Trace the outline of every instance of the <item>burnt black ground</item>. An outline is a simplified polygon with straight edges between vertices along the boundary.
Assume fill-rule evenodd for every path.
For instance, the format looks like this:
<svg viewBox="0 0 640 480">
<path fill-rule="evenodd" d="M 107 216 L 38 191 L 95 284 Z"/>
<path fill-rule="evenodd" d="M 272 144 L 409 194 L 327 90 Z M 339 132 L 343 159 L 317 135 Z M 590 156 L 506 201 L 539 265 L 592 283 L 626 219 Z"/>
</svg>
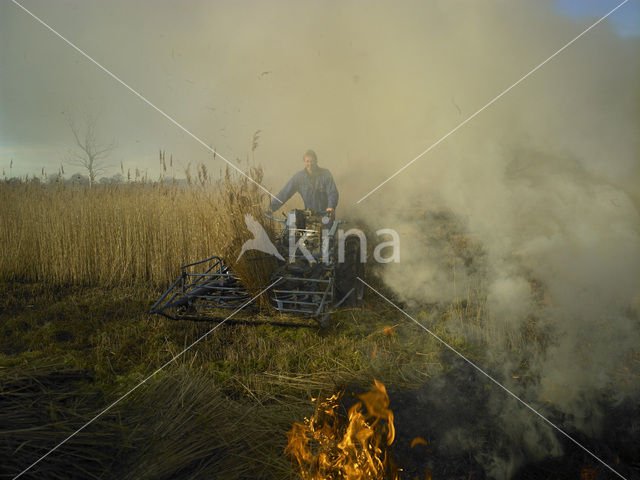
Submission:
<svg viewBox="0 0 640 480">
<path fill-rule="evenodd" d="M 403 470 L 402 479 L 424 478 L 429 471 L 433 479 L 468 479 L 499 478 L 523 480 L 560 479 L 578 479 L 583 480 L 620 478 L 567 438 L 554 431 L 561 445 L 561 456 L 546 456 L 537 460 L 532 453 L 522 446 L 510 441 L 495 413 L 497 408 L 515 400 L 502 391 L 490 388 L 488 381 L 468 365 L 458 362 L 449 372 L 435 381 L 430 381 L 413 391 L 388 391 L 395 417 L 396 439 L 393 449 L 394 458 Z M 554 411 L 548 418 L 601 459 L 607 461 L 621 475 L 628 480 L 640 478 L 640 405 L 628 401 L 618 405 L 610 404 L 601 435 L 592 438 L 563 424 L 563 414 Z M 506 477 L 490 475 L 487 468 L 493 458 L 499 458 L 507 463 L 511 460 L 520 465 Z M 425 439 L 428 445 L 417 444 L 411 449 L 411 441 L 417 437 Z M 526 415 L 533 414 L 520 405 Z"/>
</svg>

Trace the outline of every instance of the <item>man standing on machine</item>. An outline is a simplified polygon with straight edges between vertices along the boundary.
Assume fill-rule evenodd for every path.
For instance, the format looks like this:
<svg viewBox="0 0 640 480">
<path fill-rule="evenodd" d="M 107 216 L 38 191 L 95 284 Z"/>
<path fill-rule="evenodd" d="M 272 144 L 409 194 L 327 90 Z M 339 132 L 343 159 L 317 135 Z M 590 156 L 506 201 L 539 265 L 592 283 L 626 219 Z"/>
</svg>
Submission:
<svg viewBox="0 0 640 480">
<path fill-rule="evenodd" d="M 318 166 L 317 155 L 313 150 L 307 150 L 303 156 L 304 169 L 294 174 L 284 187 L 272 201 L 270 205 L 270 211 L 276 211 L 296 193 L 300 193 L 305 205 L 306 209 L 316 212 L 327 212 L 332 220 L 334 217 L 339 197 L 338 191 L 332 176 L 328 169 L 322 168 Z"/>
</svg>

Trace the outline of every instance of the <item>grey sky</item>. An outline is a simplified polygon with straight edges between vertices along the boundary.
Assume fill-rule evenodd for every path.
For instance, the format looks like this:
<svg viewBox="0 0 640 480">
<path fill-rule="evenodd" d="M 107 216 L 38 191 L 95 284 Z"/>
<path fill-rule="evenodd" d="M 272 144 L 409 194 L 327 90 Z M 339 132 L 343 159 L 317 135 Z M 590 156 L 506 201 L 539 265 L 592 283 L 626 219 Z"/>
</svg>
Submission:
<svg viewBox="0 0 640 480">
<path fill-rule="evenodd" d="M 25 6 L 230 160 L 247 157 L 253 132 L 262 130 L 255 159 L 264 165 L 269 186 L 277 190 L 282 178 L 298 168 L 301 151 L 315 147 L 321 163 L 346 177 L 365 162 L 381 167 L 378 175 L 366 172 L 372 187 L 460 120 L 460 114 L 476 109 L 594 20 L 582 12 L 574 20 L 548 2 L 409 2 L 399 6 L 377 2 L 291 2 L 55 1 L 25 0 Z M 64 115 L 71 115 L 81 123 L 86 113 L 97 117 L 99 136 L 105 143 L 115 139 L 118 146 L 109 159 L 117 173 L 121 160 L 126 168 L 148 169 L 151 175 L 158 174 L 158 149 L 163 149 L 177 159 L 177 175 L 187 163 L 206 162 L 213 171 L 225 166 L 219 159 L 215 163 L 206 150 L 10 2 L 3 0 L 0 6 L 0 166 L 7 171 L 13 158 L 13 174 L 56 172 L 73 140 Z M 608 21 L 556 64 L 572 65 L 577 54 L 591 55 L 598 38 L 616 36 Z M 552 65 L 513 95 L 533 98 L 536 81 L 564 82 L 559 65 Z M 637 37 L 619 40 L 637 54 Z M 549 97 L 561 96 L 566 84 L 557 91 L 549 91 Z M 511 98 L 503 108 L 518 109 Z M 489 114 L 477 124 L 491 122 Z"/>
</svg>

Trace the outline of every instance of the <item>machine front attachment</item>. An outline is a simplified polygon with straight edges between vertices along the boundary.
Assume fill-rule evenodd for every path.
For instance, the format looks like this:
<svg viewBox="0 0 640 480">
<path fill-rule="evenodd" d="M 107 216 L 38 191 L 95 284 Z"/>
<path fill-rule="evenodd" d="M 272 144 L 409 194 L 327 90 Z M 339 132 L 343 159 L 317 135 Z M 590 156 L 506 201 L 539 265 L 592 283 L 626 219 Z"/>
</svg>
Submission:
<svg viewBox="0 0 640 480">
<path fill-rule="evenodd" d="M 221 257 L 215 256 L 190 264 L 181 267 L 182 274 L 160 298 L 153 306 L 150 313 L 163 315 L 168 318 L 201 321 L 214 321 L 220 319 L 220 309 L 237 310 L 251 300 L 251 296 L 231 269 Z"/>
</svg>

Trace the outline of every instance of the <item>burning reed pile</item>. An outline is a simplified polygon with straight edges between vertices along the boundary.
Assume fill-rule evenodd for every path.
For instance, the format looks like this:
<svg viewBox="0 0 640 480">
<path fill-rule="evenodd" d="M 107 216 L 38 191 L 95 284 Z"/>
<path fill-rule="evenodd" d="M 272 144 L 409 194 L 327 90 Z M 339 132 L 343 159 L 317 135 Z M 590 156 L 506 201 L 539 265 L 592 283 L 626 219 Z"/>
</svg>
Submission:
<svg viewBox="0 0 640 480">
<path fill-rule="evenodd" d="M 340 411 L 344 390 L 324 400 L 318 399 L 315 412 L 311 418 L 306 418 L 304 423 L 294 423 L 288 434 L 288 444 L 285 452 L 298 462 L 302 480 L 322 480 L 339 479 L 352 480 L 397 479 L 397 469 L 390 455 L 390 449 L 395 437 L 393 413 L 389 408 L 389 399 L 384 384 L 374 379 L 374 385 L 369 392 L 357 396 L 361 400 L 350 407 L 346 416 Z"/>
</svg>

